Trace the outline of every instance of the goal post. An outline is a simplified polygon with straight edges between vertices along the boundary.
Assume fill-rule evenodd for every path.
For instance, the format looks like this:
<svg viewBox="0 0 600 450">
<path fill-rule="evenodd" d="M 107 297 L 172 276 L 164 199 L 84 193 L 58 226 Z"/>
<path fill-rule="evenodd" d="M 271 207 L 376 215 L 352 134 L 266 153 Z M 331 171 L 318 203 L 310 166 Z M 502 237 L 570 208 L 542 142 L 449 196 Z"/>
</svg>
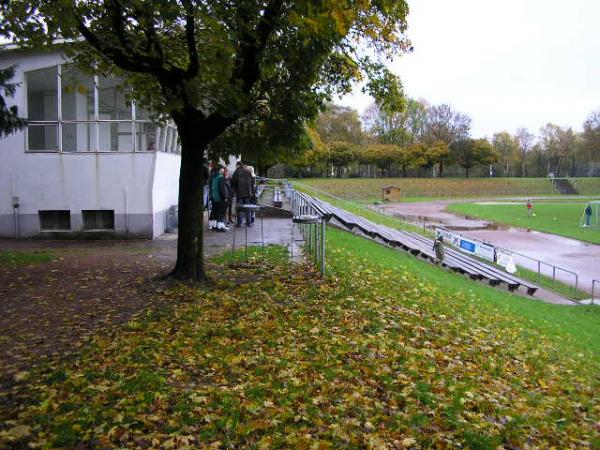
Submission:
<svg viewBox="0 0 600 450">
<path fill-rule="evenodd" d="M 593 227 L 595 228 L 600 227 L 600 200 L 595 200 L 587 202 L 582 213 L 579 226 L 582 227 Z"/>
</svg>

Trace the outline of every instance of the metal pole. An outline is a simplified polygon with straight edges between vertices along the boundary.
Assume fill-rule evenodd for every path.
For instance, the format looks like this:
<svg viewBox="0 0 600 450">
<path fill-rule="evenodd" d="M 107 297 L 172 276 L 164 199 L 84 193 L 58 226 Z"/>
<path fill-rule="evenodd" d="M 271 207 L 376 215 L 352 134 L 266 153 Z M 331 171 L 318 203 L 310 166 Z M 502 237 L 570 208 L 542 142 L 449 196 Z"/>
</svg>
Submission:
<svg viewBox="0 0 600 450">
<path fill-rule="evenodd" d="M 555 274 L 556 276 L 556 266 L 552 266 L 553 268 L 553 288 L 555 288 L 556 279 Z"/>
<path fill-rule="evenodd" d="M 314 227 L 314 248 L 313 259 L 316 264 L 318 260 L 318 227 L 316 223 L 315 223 L 313 229 Z"/>
<path fill-rule="evenodd" d="M 325 222 L 322 218 L 321 223 L 321 271 L 322 275 L 325 275 L 325 245 L 326 229 Z"/>
<path fill-rule="evenodd" d="M 233 233 L 233 239 L 231 253 L 233 257 L 233 255 L 235 250 L 236 236 L 236 226 L 234 226 Z M 237 216 L 236 218 L 236 224 L 237 222 Z M 237 212 L 236 213 L 237 215 Z"/>
<path fill-rule="evenodd" d="M 594 294 L 595 280 L 592 280 L 591 298 L 591 303 L 593 306 L 594 302 Z"/>
<path fill-rule="evenodd" d="M 537 278 L 538 283 L 540 279 L 541 269 L 541 261 L 538 260 L 537 263 L 538 263 Z"/>
<path fill-rule="evenodd" d="M 319 254 L 321 246 L 319 239 L 321 237 L 319 232 L 319 228 L 316 224 L 315 227 L 315 237 L 316 235 L 315 242 L 315 262 L 316 264 L 319 260 L 320 256 Z"/>
<path fill-rule="evenodd" d="M 294 249 L 294 229 L 295 225 L 296 224 L 292 223 L 291 232 L 291 241 L 290 250 L 291 260 L 293 263 Z"/>
<path fill-rule="evenodd" d="M 245 231 L 245 259 L 247 259 L 248 240 L 248 224 L 246 224 Z"/>
<path fill-rule="evenodd" d="M 263 208 L 260 209 L 261 221 L 261 247 L 264 252 L 264 215 Z"/>
</svg>

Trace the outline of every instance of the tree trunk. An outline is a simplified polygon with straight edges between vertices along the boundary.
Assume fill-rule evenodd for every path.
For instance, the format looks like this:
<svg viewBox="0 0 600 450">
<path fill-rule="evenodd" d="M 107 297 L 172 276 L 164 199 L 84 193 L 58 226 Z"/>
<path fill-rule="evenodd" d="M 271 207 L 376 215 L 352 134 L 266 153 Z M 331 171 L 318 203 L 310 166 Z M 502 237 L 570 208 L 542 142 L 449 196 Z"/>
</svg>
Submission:
<svg viewBox="0 0 600 450">
<path fill-rule="evenodd" d="M 177 257 L 176 264 L 171 274 L 175 279 L 205 282 L 207 278 L 205 273 L 203 236 L 204 232 L 204 200 L 203 189 L 206 182 L 204 154 L 207 146 L 227 128 L 235 119 L 214 115 L 204 119 L 198 117 L 195 110 L 190 110 L 172 114 L 173 119 L 177 126 L 181 142 L 181 162 L 179 184 L 178 230 Z"/>
<path fill-rule="evenodd" d="M 181 141 L 181 162 L 179 184 L 178 229 L 177 258 L 172 274 L 177 279 L 183 280 L 206 281 L 203 246 L 204 199 L 203 188 L 206 181 L 204 171 L 204 152 L 209 142 L 198 135 L 193 126 L 184 123 L 177 123 L 178 131 Z"/>
<path fill-rule="evenodd" d="M 466 173 L 466 178 L 469 178 L 469 167 L 465 167 Z"/>
<path fill-rule="evenodd" d="M 441 162 L 439 164 L 439 168 L 438 177 L 441 178 L 443 176 L 444 164 L 445 163 Z"/>
</svg>

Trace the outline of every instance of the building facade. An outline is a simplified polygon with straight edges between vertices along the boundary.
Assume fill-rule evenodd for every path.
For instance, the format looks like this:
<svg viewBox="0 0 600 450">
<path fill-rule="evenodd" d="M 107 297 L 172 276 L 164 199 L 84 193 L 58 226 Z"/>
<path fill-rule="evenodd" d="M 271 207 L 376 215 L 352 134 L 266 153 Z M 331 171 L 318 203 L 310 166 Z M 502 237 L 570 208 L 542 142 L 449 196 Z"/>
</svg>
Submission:
<svg viewBox="0 0 600 450">
<path fill-rule="evenodd" d="M 177 204 L 179 171 L 181 159 L 177 131 L 173 123 L 160 126 L 151 121 L 147 112 L 128 99 L 127 91 L 117 79 L 98 76 L 92 77 L 79 72 L 63 55 L 59 49 L 44 52 L 9 49 L 0 52 L 0 68 L 15 66 L 14 83 L 18 83 L 16 95 L 6 103 L 17 105 L 20 116 L 28 119 L 28 128 L 0 140 L 0 237 L 131 237 L 154 238 L 165 232 L 167 209 Z"/>
</svg>

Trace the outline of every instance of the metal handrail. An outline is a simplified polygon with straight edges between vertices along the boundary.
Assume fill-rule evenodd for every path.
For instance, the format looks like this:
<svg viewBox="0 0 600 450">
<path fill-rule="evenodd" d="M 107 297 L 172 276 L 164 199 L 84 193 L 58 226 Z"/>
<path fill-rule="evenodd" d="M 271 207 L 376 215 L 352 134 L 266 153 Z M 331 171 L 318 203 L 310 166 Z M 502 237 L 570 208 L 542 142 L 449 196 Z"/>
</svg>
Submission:
<svg viewBox="0 0 600 450">
<path fill-rule="evenodd" d="M 306 216 L 314 216 L 318 217 L 318 223 L 308 223 L 304 224 L 299 220 L 294 220 L 294 226 L 298 226 L 303 235 L 306 249 L 315 262 L 319 267 L 322 274 L 325 275 L 325 253 L 326 231 L 326 222 L 324 217 L 319 211 L 296 190 L 292 188 L 291 192 L 285 192 L 291 194 L 291 203 L 294 219 Z M 293 227 L 292 229 L 292 240 L 293 242 Z M 292 253 L 294 243 L 292 242 Z"/>
<path fill-rule="evenodd" d="M 495 249 L 519 256 L 537 263 L 537 280 L 539 283 L 542 273 L 542 265 L 546 265 L 552 269 L 553 289 L 556 285 L 556 276 L 558 270 L 569 274 L 573 276 L 575 281 L 573 290 L 578 291 L 579 277 L 577 273 L 559 266 L 554 265 L 523 254 L 519 252 L 504 248 L 483 240 L 471 237 L 463 233 L 459 233 L 473 241 L 493 246 Z M 451 230 L 448 230 L 444 227 L 438 226 L 436 227 L 451 232 Z"/>
</svg>

